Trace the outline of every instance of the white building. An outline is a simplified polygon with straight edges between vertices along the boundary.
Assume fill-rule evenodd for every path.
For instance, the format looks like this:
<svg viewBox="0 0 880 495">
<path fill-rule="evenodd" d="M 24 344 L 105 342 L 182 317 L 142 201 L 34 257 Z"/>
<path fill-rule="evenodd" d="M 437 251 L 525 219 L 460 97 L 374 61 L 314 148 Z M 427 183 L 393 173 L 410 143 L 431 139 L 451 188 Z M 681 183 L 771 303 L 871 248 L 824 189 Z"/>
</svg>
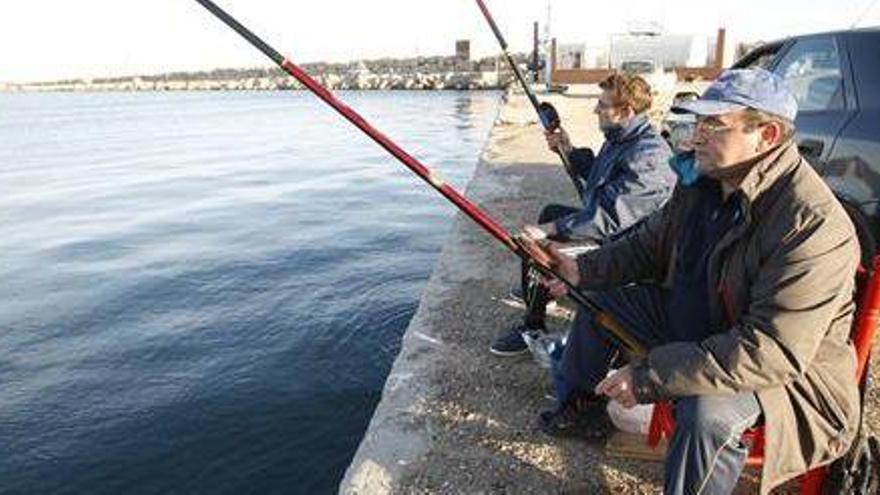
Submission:
<svg viewBox="0 0 880 495">
<path fill-rule="evenodd" d="M 579 69 L 590 68 L 590 64 L 587 58 L 587 48 L 585 44 L 581 43 L 567 43 L 558 45 L 557 50 L 557 68 L 562 69 Z"/>
<path fill-rule="evenodd" d="M 611 35 L 609 43 L 610 59 L 612 68 L 619 68 L 623 62 L 632 61 L 652 61 L 657 66 L 667 70 L 677 67 L 698 67 L 707 65 L 709 52 L 707 43 L 705 38 L 691 35 L 679 35 L 652 33 L 630 33 L 626 34 Z"/>
</svg>

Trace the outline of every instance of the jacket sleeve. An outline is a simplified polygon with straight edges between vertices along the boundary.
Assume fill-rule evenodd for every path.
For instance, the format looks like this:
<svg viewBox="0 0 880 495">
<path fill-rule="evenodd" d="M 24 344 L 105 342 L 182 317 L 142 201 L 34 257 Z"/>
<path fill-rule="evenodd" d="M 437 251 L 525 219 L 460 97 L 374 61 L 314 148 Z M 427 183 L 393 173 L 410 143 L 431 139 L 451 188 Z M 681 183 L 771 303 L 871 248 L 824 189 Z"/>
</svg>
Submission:
<svg viewBox="0 0 880 495">
<path fill-rule="evenodd" d="M 840 211 L 839 216 L 817 215 L 807 218 L 797 215 L 782 231 L 786 233 L 779 238 L 763 242 L 767 255 L 749 289 L 749 303 L 730 329 L 697 342 L 676 342 L 653 348 L 646 359 L 634 364 L 634 392 L 641 403 L 696 394 L 736 393 L 774 387 L 789 383 L 806 371 L 833 320 L 840 317 L 852 293 L 858 258 L 858 244 L 851 224 L 840 219 L 845 214 Z"/>
<path fill-rule="evenodd" d="M 577 260 L 582 288 L 594 290 L 601 290 L 641 281 L 659 281 L 664 278 L 668 260 L 670 255 L 667 251 L 672 219 L 678 200 L 678 190 L 671 199 L 660 209 L 656 211 L 624 235 L 598 249 L 581 254 Z"/>
<path fill-rule="evenodd" d="M 668 197 L 674 183 L 674 177 L 666 162 L 669 153 L 651 146 L 638 149 L 629 156 L 620 157 L 613 166 L 610 176 L 589 190 L 585 196 L 583 209 L 562 218 L 555 222 L 556 232 L 563 238 L 574 238 L 594 241 L 599 244 L 634 225 L 648 214 L 661 206 Z"/>
<path fill-rule="evenodd" d="M 579 175 L 579 180 L 586 181 L 589 176 L 591 170 L 594 163 L 595 157 L 593 150 L 587 146 L 583 148 L 574 148 L 568 155 L 569 160 L 575 172 Z"/>
</svg>

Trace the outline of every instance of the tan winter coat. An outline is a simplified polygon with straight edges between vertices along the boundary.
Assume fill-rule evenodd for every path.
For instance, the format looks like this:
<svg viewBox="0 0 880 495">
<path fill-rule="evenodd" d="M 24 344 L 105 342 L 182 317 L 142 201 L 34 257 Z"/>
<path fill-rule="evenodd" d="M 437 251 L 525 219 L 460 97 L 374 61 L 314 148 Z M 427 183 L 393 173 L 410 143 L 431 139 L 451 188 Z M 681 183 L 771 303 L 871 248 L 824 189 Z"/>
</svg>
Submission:
<svg viewBox="0 0 880 495">
<path fill-rule="evenodd" d="M 854 309 L 853 296 L 855 272 L 859 261 L 859 246 L 851 221 L 828 187 L 789 141 L 765 157 L 748 173 L 733 197 L 740 201 L 745 220 L 727 232 L 714 249 L 708 261 L 709 292 L 706 296 L 713 316 L 731 323 L 729 329 L 699 342 L 677 342 L 653 348 L 645 360 L 635 364 L 634 385 L 640 403 L 692 395 L 755 391 L 763 410 L 766 432 L 765 460 L 761 486 L 762 493 L 812 467 L 826 464 L 844 453 L 855 434 L 859 404 L 855 372 L 855 353 L 849 338 Z M 687 188 L 677 188 L 668 204 L 627 236 L 603 249 L 587 253 L 578 259 L 584 288 L 607 288 L 633 282 L 671 283 L 675 257 L 677 232 L 685 222 L 687 212 L 695 197 Z"/>
</svg>

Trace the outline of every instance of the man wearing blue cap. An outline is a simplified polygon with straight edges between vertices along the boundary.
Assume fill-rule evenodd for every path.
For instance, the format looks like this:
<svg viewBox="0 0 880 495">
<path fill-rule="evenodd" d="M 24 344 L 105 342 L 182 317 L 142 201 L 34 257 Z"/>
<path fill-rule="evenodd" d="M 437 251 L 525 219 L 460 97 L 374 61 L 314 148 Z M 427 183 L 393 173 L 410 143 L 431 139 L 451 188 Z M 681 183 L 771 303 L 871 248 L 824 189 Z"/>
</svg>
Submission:
<svg viewBox="0 0 880 495">
<path fill-rule="evenodd" d="M 761 69 L 725 71 L 698 100 L 680 104 L 672 110 L 697 115 L 693 154 L 676 156 L 670 162 L 680 179 L 668 204 L 624 238 L 572 260 L 552 245 L 548 248 L 562 275 L 584 288 L 598 291 L 594 302 L 617 318 L 650 351 L 606 377 L 618 349 L 586 311 L 579 314 L 554 376 L 559 407 L 541 414 L 538 422 L 544 431 L 558 435 L 574 430 L 582 416 L 604 396 L 626 407 L 663 400 L 673 400 L 677 425 L 666 459 L 664 494 L 727 494 L 735 488 L 749 449 L 739 441 L 743 431 L 761 421 L 766 425 L 762 493 L 810 468 L 826 464 L 844 453 L 855 434 L 860 400 L 855 380 L 855 355 L 849 337 L 854 308 L 852 297 L 860 249 L 851 221 L 830 190 L 799 153 L 793 139 L 797 102 L 778 77 Z M 559 281 L 546 281 L 553 295 L 565 292 Z"/>
</svg>

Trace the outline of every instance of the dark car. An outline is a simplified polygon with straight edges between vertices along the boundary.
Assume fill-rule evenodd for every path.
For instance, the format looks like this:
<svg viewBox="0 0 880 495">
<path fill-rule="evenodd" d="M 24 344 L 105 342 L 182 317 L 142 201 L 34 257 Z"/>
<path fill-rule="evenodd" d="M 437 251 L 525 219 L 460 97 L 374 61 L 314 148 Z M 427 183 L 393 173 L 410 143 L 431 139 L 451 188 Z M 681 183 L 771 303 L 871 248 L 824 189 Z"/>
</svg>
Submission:
<svg viewBox="0 0 880 495">
<path fill-rule="evenodd" d="M 762 67 L 784 78 L 797 99 L 799 107 L 796 123 L 798 148 L 829 184 L 858 222 L 862 222 L 873 237 L 869 245 L 875 246 L 880 236 L 880 28 L 873 28 L 797 36 L 766 44 L 750 52 L 734 64 L 733 68 Z"/>
</svg>

